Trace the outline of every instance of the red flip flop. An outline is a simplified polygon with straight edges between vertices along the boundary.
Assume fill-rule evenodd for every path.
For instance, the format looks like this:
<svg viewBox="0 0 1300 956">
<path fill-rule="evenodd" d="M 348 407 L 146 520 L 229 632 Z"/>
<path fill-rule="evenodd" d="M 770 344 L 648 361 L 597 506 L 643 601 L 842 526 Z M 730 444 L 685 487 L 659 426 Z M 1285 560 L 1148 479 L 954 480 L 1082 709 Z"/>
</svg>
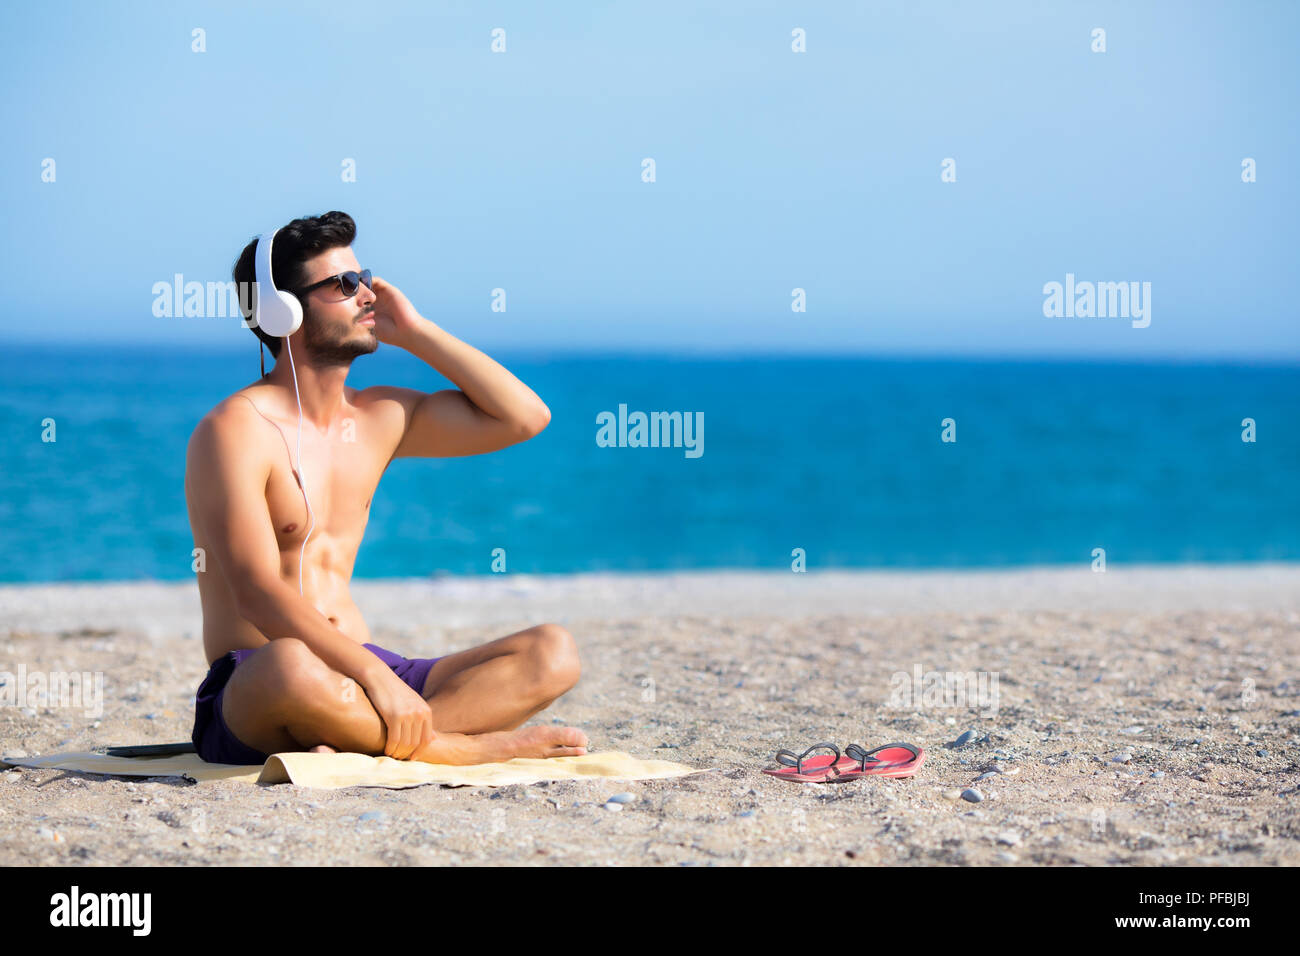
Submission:
<svg viewBox="0 0 1300 956">
<path fill-rule="evenodd" d="M 838 747 L 832 743 L 819 743 L 810 747 L 802 754 L 797 755 L 791 751 L 782 749 L 776 753 L 775 760 L 786 766 L 780 769 L 762 769 L 764 773 L 780 779 L 800 783 L 820 783 L 833 782 L 840 779 L 840 767 L 850 767 L 856 764 L 856 758 L 843 757 Z M 810 753 L 822 749 L 830 749 L 834 755 L 809 757 Z"/>
<path fill-rule="evenodd" d="M 925 757 L 925 750 L 906 743 L 892 743 L 868 751 L 856 744 L 851 744 L 844 750 L 848 756 L 859 763 L 855 769 L 839 769 L 837 779 L 848 780 L 869 776 L 880 776 L 896 778 L 912 777 L 922 765 Z"/>
</svg>

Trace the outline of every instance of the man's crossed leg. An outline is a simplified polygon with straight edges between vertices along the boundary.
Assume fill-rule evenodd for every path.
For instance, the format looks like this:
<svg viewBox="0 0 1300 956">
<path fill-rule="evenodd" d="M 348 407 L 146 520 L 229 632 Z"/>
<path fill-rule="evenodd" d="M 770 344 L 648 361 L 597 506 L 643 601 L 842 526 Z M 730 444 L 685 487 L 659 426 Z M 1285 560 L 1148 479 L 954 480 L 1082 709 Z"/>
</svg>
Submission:
<svg viewBox="0 0 1300 956">
<path fill-rule="evenodd" d="M 567 630 L 555 624 L 544 624 L 438 659 L 428 674 L 422 694 L 432 711 L 434 738 L 409 756 L 411 760 L 447 764 L 473 764 L 514 758 L 580 755 L 586 752 L 587 736 L 578 728 L 545 726 L 518 728 L 573 687 L 581 674 L 576 644 Z M 236 668 L 225 688 L 220 710 L 230 731 L 244 744 L 267 754 L 318 749 L 383 755 L 387 728 L 360 686 L 324 663 L 300 639 L 280 638 L 261 648 Z"/>
</svg>

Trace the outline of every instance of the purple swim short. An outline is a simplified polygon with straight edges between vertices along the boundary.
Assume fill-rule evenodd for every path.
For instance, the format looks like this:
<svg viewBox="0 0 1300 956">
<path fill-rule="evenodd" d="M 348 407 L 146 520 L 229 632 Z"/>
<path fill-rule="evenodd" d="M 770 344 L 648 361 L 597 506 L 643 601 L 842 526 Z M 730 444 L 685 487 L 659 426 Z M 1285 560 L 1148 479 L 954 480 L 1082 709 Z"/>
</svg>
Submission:
<svg viewBox="0 0 1300 956">
<path fill-rule="evenodd" d="M 196 695 L 194 724 L 191 739 L 201 759 L 207 762 L 240 765 L 263 764 L 269 756 L 246 745 L 231 732 L 222 716 L 222 700 L 227 683 L 238 665 L 262 648 L 232 650 L 212 664 Z M 408 659 L 376 645 L 367 643 L 363 645 L 393 670 L 395 674 L 418 693 L 422 693 L 428 674 L 438 659 Z"/>
</svg>

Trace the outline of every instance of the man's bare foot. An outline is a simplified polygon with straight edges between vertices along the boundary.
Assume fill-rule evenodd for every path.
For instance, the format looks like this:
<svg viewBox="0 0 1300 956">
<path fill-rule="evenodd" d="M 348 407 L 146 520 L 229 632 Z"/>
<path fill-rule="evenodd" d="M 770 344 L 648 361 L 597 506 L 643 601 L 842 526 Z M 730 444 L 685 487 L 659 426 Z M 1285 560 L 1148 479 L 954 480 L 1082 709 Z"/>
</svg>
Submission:
<svg viewBox="0 0 1300 956">
<path fill-rule="evenodd" d="M 588 738 L 580 729 L 572 727 L 536 726 L 504 731 L 496 731 L 473 735 L 453 733 L 440 733 L 428 744 L 407 758 L 441 765 L 468 765 L 509 761 L 515 758 L 546 758 L 584 755 L 587 751 Z"/>
<path fill-rule="evenodd" d="M 514 750 L 513 757 L 544 758 L 585 754 L 589 738 L 580 729 L 572 727 L 536 726 L 522 728 L 508 733 L 507 746 Z"/>
<path fill-rule="evenodd" d="M 338 753 L 335 749 L 327 745 L 317 745 L 309 749 L 309 753 Z"/>
</svg>

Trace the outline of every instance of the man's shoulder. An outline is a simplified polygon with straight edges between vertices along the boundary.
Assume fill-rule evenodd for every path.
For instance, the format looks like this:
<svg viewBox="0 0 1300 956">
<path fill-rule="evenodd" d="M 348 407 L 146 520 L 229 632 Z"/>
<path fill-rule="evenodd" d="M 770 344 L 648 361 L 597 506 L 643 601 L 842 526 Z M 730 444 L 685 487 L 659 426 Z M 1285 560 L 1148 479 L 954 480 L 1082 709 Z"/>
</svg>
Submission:
<svg viewBox="0 0 1300 956">
<path fill-rule="evenodd" d="M 367 432 L 374 438 L 373 445 L 383 452 L 390 460 L 405 434 L 422 394 L 411 389 L 385 385 L 376 385 L 361 389 L 346 388 L 345 395 L 346 401 L 366 423 Z"/>
<path fill-rule="evenodd" d="M 348 386 L 344 391 L 349 402 L 358 407 L 381 409 L 386 405 L 393 403 L 403 404 L 413 397 L 418 397 L 420 393 L 408 388 L 385 385 L 373 385 L 360 390 Z"/>
<path fill-rule="evenodd" d="M 231 394 L 214 406 L 199 420 L 190 436 L 189 445 L 191 449 L 200 446 L 208 447 L 226 445 L 238 438 L 240 446 L 253 450 L 258 443 L 258 437 L 267 420 L 254 403 L 255 399 L 248 394 L 257 387 L 250 386 Z"/>
<path fill-rule="evenodd" d="M 345 395 L 350 405 L 369 417 L 392 424 L 396 428 L 403 428 L 407 418 L 425 394 L 412 389 L 396 386 L 376 385 L 361 389 L 347 388 Z"/>
</svg>

